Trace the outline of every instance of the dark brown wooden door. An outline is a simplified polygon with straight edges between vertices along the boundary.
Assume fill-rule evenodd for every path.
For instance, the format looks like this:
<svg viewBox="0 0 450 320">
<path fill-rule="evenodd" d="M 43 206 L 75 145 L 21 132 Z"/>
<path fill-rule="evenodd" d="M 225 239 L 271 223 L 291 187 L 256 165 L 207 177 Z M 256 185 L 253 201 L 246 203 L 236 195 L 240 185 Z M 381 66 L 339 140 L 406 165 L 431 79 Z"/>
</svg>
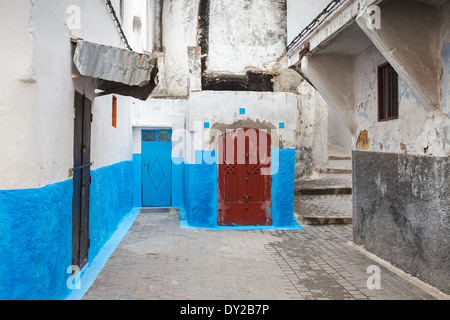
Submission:
<svg viewBox="0 0 450 320">
<path fill-rule="evenodd" d="M 72 264 L 82 268 L 88 261 L 88 252 L 90 244 L 89 235 L 89 204 L 91 177 L 90 172 L 91 162 L 90 158 L 91 146 L 91 101 L 81 94 L 76 91 L 75 98 L 74 142 L 74 157 L 73 180 L 74 192 L 73 196 L 72 235 Z"/>
<path fill-rule="evenodd" d="M 219 191 L 218 200 L 218 224 L 222 226 L 257 226 L 272 225 L 271 208 L 271 187 L 272 179 L 270 174 L 271 164 L 271 136 L 263 131 L 252 129 L 238 129 L 229 131 L 221 136 L 219 140 L 219 152 L 218 157 L 219 161 L 218 178 Z"/>
</svg>

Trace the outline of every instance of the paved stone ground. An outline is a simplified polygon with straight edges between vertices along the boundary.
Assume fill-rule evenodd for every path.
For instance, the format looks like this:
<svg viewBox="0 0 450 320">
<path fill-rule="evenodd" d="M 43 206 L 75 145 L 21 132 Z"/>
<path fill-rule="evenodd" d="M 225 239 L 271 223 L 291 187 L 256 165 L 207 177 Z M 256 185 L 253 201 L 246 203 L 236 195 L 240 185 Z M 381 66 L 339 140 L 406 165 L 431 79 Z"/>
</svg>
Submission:
<svg viewBox="0 0 450 320">
<path fill-rule="evenodd" d="M 297 214 L 301 216 L 341 216 L 352 217 L 352 195 L 295 195 L 294 209 Z"/>
<path fill-rule="evenodd" d="M 141 213 L 96 280 L 83 299 L 90 300 L 114 299 L 179 300 L 237 300 L 346 299 L 433 299 L 433 297 L 410 282 L 381 266 L 381 290 L 369 290 L 366 285 L 368 267 L 377 263 L 350 245 L 352 226 L 305 226 L 305 230 L 271 231 L 225 231 L 190 229 L 180 229 L 179 215 L 175 214 Z"/>
</svg>

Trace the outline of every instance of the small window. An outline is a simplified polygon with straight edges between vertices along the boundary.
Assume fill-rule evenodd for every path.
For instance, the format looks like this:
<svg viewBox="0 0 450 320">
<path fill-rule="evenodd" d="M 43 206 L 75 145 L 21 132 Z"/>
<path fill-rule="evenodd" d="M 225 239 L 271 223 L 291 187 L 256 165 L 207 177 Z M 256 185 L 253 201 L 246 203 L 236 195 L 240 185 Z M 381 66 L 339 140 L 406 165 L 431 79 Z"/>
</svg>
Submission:
<svg viewBox="0 0 450 320">
<path fill-rule="evenodd" d="M 117 128 L 117 99 L 114 95 L 113 97 L 112 108 L 112 126 L 115 128 Z"/>
<path fill-rule="evenodd" d="M 388 63 L 378 66 L 378 121 L 384 121 L 398 119 L 399 110 L 398 85 L 398 75 L 391 65 Z"/>
<path fill-rule="evenodd" d="M 143 141 L 148 142 L 153 142 L 157 141 L 157 131 L 144 131 L 142 132 L 143 136 Z"/>
<path fill-rule="evenodd" d="M 171 131 L 170 131 L 164 130 L 166 131 L 158 131 L 158 141 L 165 142 L 170 142 L 171 140 Z"/>
</svg>

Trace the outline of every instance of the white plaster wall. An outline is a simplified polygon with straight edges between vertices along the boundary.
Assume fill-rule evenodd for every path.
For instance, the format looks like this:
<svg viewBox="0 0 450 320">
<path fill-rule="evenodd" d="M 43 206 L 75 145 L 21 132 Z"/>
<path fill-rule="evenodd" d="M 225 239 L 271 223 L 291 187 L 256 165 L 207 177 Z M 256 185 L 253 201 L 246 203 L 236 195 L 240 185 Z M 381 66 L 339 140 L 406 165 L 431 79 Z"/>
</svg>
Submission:
<svg viewBox="0 0 450 320">
<path fill-rule="evenodd" d="M 172 129 L 173 133 L 173 150 L 172 157 L 179 158 L 183 158 L 185 149 L 185 132 L 187 99 L 150 99 L 146 101 L 134 101 L 132 105 L 133 146 L 133 154 L 141 154 L 141 131 L 147 129 Z"/>
<path fill-rule="evenodd" d="M 370 138 L 370 151 L 377 151 L 403 153 L 407 152 L 411 154 L 425 154 L 437 156 L 448 156 L 450 152 L 450 120 L 438 110 L 434 112 L 427 111 L 421 104 L 408 87 L 401 77 L 399 77 L 399 119 L 390 121 L 378 122 L 377 85 L 377 66 L 387 61 L 375 47 L 371 47 L 356 58 L 355 67 L 355 92 L 358 133 L 363 130 L 367 130 Z"/>
<path fill-rule="evenodd" d="M 156 13 L 156 0 L 126 0 L 124 3 L 124 18 L 122 22 L 125 35 L 133 51 L 142 52 L 151 52 L 153 45 L 153 37 L 155 29 L 155 24 L 154 24 Z M 116 0 L 117 6 L 113 4 L 119 17 L 120 8 L 119 5 L 120 1 Z"/>
<path fill-rule="evenodd" d="M 340 118 L 336 112 L 330 107 L 328 107 L 328 143 L 348 150 L 352 150 L 353 141 L 351 132 L 346 125 Z"/>
<path fill-rule="evenodd" d="M 122 47 L 120 37 L 104 1 L 64 0 L 57 1 L 49 0 L 32 1 L 28 0 L 8 1 L 2 0 L 0 13 L 1 17 L 1 41 L 9 44 L 1 54 L 0 65 L 2 99 L 0 111 L 1 119 L 1 145 L 4 151 L 0 155 L 0 189 L 13 189 L 36 188 L 69 179 L 68 171 L 73 165 L 74 84 L 72 80 L 71 65 L 70 36 L 80 37 L 88 41 Z M 127 106 L 129 99 L 119 99 L 118 116 L 118 129 L 111 126 L 112 97 L 96 98 L 93 104 L 94 121 L 92 125 L 92 159 L 95 163 L 93 169 L 131 159 L 131 143 L 130 110 Z M 79 6 L 81 14 L 81 24 L 79 29 L 71 31 L 66 24 L 69 17 L 67 10 L 72 5 Z M 93 88 L 86 85 L 83 92 L 92 98 Z M 117 11 L 119 1 L 115 0 Z"/>
<path fill-rule="evenodd" d="M 208 72 L 243 74 L 248 70 L 258 70 L 269 71 L 285 52 L 286 44 L 286 21 L 283 1 L 265 0 L 239 1 L 221 0 L 211 0 L 211 7 L 209 38 Z"/>
<path fill-rule="evenodd" d="M 159 71 L 164 73 L 162 86 L 165 88 L 165 95 L 177 97 L 188 95 L 189 82 L 188 53 L 188 46 L 197 46 L 197 40 L 198 0 L 191 1 L 183 0 L 166 0 L 163 6 L 163 35 L 164 69 Z"/>
<path fill-rule="evenodd" d="M 203 128 L 204 122 L 210 122 L 210 128 L 214 128 L 215 125 L 231 125 L 237 122 L 249 120 L 254 122 L 265 123 L 266 126 L 274 128 L 273 135 L 279 135 L 280 139 L 280 143 L 277 147 L 277 141 L 273 141 L 273 147 L 278 149 L 278 147 L 295 149 L 297 144 L 297 140 L 296 136 L 298 111 L 297 107 L 298 99 L 296 95 L 291 93 L 231 92 L 220 92 L 205 91 L 201 92 L 195 92 L 191 94 L 188 107 L 188 129 L 191 133 L 192 141 L 192 148 L 188 149 L 187 154 L 191 153 L 191 157 L 187 156 L 188 161 L 193 160 L 195 150 L 214 150 L 215 146 L 211 137 L 210 130 Z M 195 133 L 202 131 L 203 139 L 196 139 Z M 242 116 L 239 112 L 240 108 L 245 108 L 246 114 Z M 282 121 L 285 125 L 285 129 L 279 129 L 279 125 Z"/>
<path fill-rule="evenodd" d="M 0 40 L 2 44 L 2 50 L 0 50 L 0 146 L 2 150 L 0 154 L 0 189 L 7 189 L 13 186 L 26 186 L 26 180 L 37 180 L 39 176 L 38 168 L 39 162 L 39 150 L 38 143 L 39 139 L 36 133 L 39 124 L 34 120 L 37 113 L 35 105 L 37 91 L 33 66 L 33 47 L 32 30 L 33 26 L 30 20 L 30 16 L 32 7 L 31 0 L 20 0 L 16 1 L 0 0 Z"/>
</svg>

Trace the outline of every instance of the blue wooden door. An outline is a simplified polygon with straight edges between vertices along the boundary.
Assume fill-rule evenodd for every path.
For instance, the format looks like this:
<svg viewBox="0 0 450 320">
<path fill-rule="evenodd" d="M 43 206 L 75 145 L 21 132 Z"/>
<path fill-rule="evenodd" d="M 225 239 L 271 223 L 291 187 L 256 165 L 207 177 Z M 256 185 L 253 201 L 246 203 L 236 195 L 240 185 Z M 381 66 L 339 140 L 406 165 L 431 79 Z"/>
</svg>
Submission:
<svg viewBox="0 0 450 320">
<path fill-rule="evenodd" d="M 167 207 L 172 205 L 172 158 L 171 160 L 172 144 L 171 140 L 172 130 L 142 130 L 142 207 Z"/>
</svg>

